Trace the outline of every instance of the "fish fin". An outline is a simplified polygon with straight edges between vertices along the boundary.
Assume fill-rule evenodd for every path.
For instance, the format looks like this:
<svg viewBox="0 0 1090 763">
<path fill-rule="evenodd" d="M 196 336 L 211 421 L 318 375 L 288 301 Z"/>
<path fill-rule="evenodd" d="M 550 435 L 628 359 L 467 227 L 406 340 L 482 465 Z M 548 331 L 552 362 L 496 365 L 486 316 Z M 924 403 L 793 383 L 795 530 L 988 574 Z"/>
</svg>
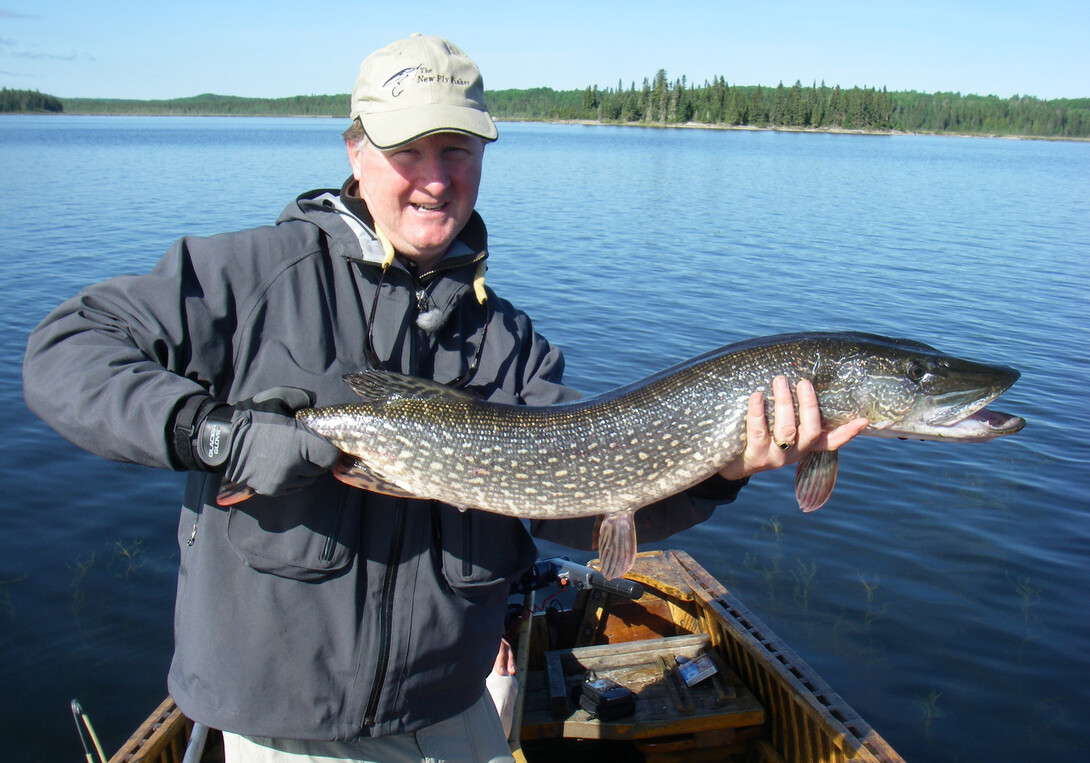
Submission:
<svg viewBox="0 0 1090 763">
<path fill-rule="evenodd" d="M 633 511 L 626 511 L 607 515 L 603 518 L 598 531 L 598 547 L 601 573 L 608 579 L 620 578 L 634 565 L 637 542 Z"/>
<path fill-rule="evenodd" d="M 376 473 L 357 457 L 343 452 L 332 470 L 336 479 L 350 486 L 377 493 L 399 497 L 414 498 L 414 495 L 389 482 Z"/>
<path fill-rule="evenodd" d="M 255 494 L 252 488 L 227 481 L 221 483 L 216 499 L 217 506 L 230 506 L 245 501 Z"/>
<path fill-rule="evenodd" d="M 813 511 L 821 507 L 830 497 L 836 481 L 838 462 L 838 455 L 836 451 L 813 451 L 806 454 L 796 467 L 795 484 L 796 497 L 800 508 L 805 512 Z"/>
<path fill-rule="evenodd" d="M 343 379 L 359 397 L 370 403 L 380 403 L 399 398 L 429 399 L 442 397 L 458 399 L 466 398 L 475 399 L 466 393 L 435 381 L 379 370 L 370 369 L 361 372 L 343 375 Z"/>
</svg>

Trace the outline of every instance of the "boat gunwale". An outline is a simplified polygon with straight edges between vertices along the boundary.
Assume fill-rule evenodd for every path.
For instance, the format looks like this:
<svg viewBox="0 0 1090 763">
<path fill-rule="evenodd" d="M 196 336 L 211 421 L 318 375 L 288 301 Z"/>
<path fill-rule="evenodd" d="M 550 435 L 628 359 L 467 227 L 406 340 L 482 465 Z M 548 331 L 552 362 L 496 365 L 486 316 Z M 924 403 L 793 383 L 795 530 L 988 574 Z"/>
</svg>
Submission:
<svg viewBox="0 0 1090 763">
<path fill-rule="evenodd" d="M 824 728 L 831 743 L 848 759 L 880 763 L 904 763 L 904 759 L 811 667 L 761 620 L 685 551 L 672 550 L 664 552 L 676 565 L 682 578 L 695 594 L 699 606 L 712 620 L 724 625 L 724 633 L 712 633 L 708 623 L 703 624 L 712 639 L 713 648 L 727 647 L 716 642 L 718 636 L 729 636 L 749 660 L 733 660 L 735 669 L 766 708 L 774 748 L 784 755 L 786 747 L 794 746 L 797 752 L 787 760 L 833 760 L 826 751 L 814 749 L 814 740 L 800 724 L 786 721 L 796 713 L 788 711 L 790 706 L 806 715 L 818 729 Z"/>
</svg>

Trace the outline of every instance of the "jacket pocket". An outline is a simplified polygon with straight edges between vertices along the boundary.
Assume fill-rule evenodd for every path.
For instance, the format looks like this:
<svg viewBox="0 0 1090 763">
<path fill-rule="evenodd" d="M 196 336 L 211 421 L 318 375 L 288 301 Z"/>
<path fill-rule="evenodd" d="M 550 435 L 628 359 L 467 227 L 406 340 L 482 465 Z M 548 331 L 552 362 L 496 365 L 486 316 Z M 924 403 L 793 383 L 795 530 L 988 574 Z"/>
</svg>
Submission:
<svg viewBox="0 0 1090 763">
<path fill-rule="evenodd" d="M 485 588 L 517 577 L 533 563 L 536 555 L 536 547 L 519 519 L 477 510 L 460 511 L 452 507 L 436 504 L 433 507 L 433 521 L 443 575 L 452 588 L 470 594 L 476 589 Z"/>
<path fill-rule="evenodd" d="M 234 551 L 253 570 L 302 581 L 312 581 L 335 576 L 350 567 L 357 554 L 360 519 L 359 492 L 334 484 L 314 487 L 279 497 L 256 496 L 230 508 L 227 523 L 227 539 Z"/>
</svg>

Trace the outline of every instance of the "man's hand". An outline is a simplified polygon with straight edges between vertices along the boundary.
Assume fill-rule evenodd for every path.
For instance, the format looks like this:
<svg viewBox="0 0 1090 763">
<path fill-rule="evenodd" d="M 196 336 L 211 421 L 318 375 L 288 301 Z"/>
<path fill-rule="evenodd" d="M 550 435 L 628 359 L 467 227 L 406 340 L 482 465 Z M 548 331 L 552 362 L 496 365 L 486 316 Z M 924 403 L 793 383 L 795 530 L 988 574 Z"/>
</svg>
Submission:
<svg viewBox="0 0 1090 763">
<path fill-rule="evenodd" d="M 494 671 L 498 674 L 503 676 L 514 675 L 516 672 L 516 664 L 514 652 L 506 638 L 501 638 L 499 650 L 494 665 Z"/>
<path fill-rule="evenodd" d="M 341 452 L 325 439 L 304 428 L 294 417 L 294 411 L 313 404 L 313 395 L 305 390 L 292 387 L 277 387 L 235 404 L 216 408 L 201 421 L 194 449 L 196 458 L 208 468 L 223 472 L 225 483 L 246 494 L 279 495 L 303 486 L 331 469 Z"/>
<path fill-rule="evenodd" d="M 729 480 L 740 480 L 762 471 L 774 469 L 797 462 L 809 451 L 836 451 L 865 429 L 868 424 L 867 418 L 859 418 L 826 432 L 822 430 L 820 413 L 816 393 L 811 383 L 805 379 L 798 382 L 796 389 L 799 406 L 797 423 L 790 387 L 786 377 L 778 376 L 773 380 L 774 410 L 772 427 L 766 418 L 764 396 L 758 391 L 749 397 L 746 421 L 747 445 L 742 455 L 721 469 L 719 474 Z"/>
</svg>

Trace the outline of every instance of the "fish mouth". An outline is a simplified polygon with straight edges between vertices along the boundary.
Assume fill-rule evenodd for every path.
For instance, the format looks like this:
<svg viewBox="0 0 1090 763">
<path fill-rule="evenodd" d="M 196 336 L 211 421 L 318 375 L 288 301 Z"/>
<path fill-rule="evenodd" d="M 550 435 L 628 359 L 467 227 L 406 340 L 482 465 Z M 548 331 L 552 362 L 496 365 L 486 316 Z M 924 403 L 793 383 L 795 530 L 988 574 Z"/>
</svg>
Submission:
<svg viewBox="0 0 1090 763">
<path fill-rule="evenodd" d="M 961 442 L 981 442 L 1016 433 L 1027 424 L 1023 418 L 1010 414 L 985 408 L 979 408 L 966 416 L 954 422 L 937 426 L 935 439 L 954 440 Z"/>
<path fill-rule="evenodd" d="M 941 423 L 933 421 L 903 422 L 888 428 L 868 427 L 864 434 L 876 437 L 919 440 L 974 443 L 985 442 L 1020 431 L 1026 425 L 1026 421 L 1021 417 L 983 407 L 989 400 L 977 404 L 973 410 L 963 410 L 960 418 L 952 419 L 947 415 Z"/>
<path fill-rule="evenodd" d="M 933 426 L 952 426 L 962 421 L 972 418 L 1003 392 L 1005 388 L 997 391 L 967 390 L 948 393 L 931 397 L 929 402 L 933 405 L 930 415 L 926 419 L 926 423 Z"/>
<path fill-rule="evenodd" d="M 1020 417 L 985 407 L 1016 383 L 1021 373 L 1007 366 L 990 366 L 966 379 L 957 390 L 929 394 L 915 415 L 885 428 L 878 427 L 868 428 L 867 435 L 890 438 L 958 442 L 984 442 L 1020 431 L 1027 423 Z"/>
<path fill-rule="evenodd" d="M 959 389 L 928 395 L 932 413 L 927 418 L 927 423 L 934 426 L 950 426 L 966 420 L 987 421 L 988 415 L 974 420 L 973 416 L 1011 387 L 1020 377 L 1020 372 L 1008 366 L 989 366 L 981 372 L 975 373 L 963 381 L 963 386 Z"/>
<path fill-rule="evenodd" d="M 1026 423 L 1023 418 L 1010 414 L 985 408 L 977 411 L 965 419 L 984 426 L 1000 434 L 1012 434 L 1022 429 Z"/>
</svg>

